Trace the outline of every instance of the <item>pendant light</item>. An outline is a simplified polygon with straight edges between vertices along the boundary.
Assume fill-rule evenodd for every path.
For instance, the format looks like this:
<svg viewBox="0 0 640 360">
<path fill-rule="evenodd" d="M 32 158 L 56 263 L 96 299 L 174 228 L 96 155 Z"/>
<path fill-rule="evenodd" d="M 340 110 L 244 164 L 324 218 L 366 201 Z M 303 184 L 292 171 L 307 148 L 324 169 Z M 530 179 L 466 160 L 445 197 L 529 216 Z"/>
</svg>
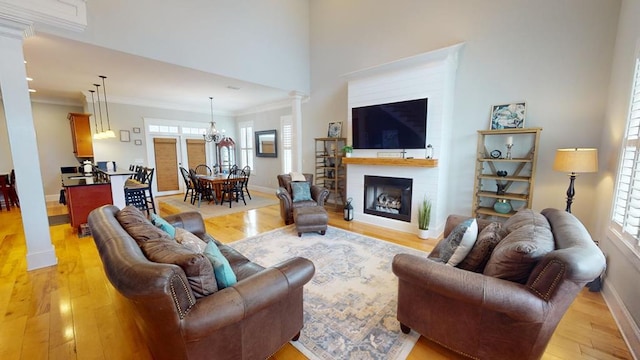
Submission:
<svg viewBox="0 0 640 360">
<path fill-rule="evenodd" d="M 95 100 L 94 96 L 95 90 L 89 90 L 89 91 L 91 94 L 93 110 L 94 121 L 95 133 L 93 136 L 93 137 L 95 140 L 99 140 L 100 138 L 99 132 L 98 131 L 97 118 L 95 108 Z"/>
<path fill-rule="evenodd" d="M 103 91 L 104 96 L 105 108 L 108 125 L 108 129 L 104 134 L 105 138 L 114 138 L 116 137 L 115 133 L 111 130 L 110 123 L 109 113 L 108 108 L 108 104 L 106 92 L 106 87 L 105 82 L 106 76 L 100 75 L 99 77 L 102 79 Z"/>
<path fill-rule="evenodd" d="M 99 115 L 100 119 L 100 130 L 95 136 L 94 134 L 94 139 L 98 139 L 97 140 L 106 138 L 104 132 L 102 117 L 102 113 L 100 99 L 100 94 L 99 90 L 100 84 L 94 84 L 96 83 L 92 84 L 96 87 L 97 98 Z M 96 130 L 97 128 L 97 123 L 96 125 Z"/>
<path fill-rule="evenodd" d="M 213 97 L 209 97 L 210 101 L 211 113 L 211 118 L 210 127 L 204 135 L 203 133 L 204 140 L 207 142 L 212 142 L 216 143 L 220 142 L 220 141 L 222 137 L 219 131 L 216 129 L 214 120 L 213 115 Z"/>
</svg>

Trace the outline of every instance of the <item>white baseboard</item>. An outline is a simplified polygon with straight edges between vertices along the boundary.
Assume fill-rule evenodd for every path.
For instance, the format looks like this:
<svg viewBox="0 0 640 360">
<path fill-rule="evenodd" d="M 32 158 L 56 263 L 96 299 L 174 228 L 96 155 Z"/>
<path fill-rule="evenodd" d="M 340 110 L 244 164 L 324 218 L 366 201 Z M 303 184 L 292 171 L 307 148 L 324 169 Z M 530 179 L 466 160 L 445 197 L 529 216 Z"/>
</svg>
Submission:
<svg viewBox="0 0 640 360">
<path fill-rule="evenodd" d="M 268 194 L 273 194 L 275 197 L 276 189 L 276 188 L 265 187 L 261 186 L 257 186 L 249 185 L 249 191 L 253 190 L 257 190 L 256 191 Z"/>
<path fill-rule="evenodd" d="M 602 294 L 611 312 L 634 359 L 636 360 L 640 359 L 640 330 L 620 298 L 618 294 L 613 287 L 609 286 L 607 282 L 604 280 Z"/>
</svg>

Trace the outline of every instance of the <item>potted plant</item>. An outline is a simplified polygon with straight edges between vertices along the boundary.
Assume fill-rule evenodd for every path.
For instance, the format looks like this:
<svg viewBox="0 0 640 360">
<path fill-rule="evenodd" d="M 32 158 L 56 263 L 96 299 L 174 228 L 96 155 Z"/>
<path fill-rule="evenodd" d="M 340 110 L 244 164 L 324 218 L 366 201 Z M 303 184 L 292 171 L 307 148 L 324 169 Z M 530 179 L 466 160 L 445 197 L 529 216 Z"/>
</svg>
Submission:
<svg viewBox="0 0 640 360">
<path fill-rule="evenodd" d="M 430 200 L 425 196 L 419 206 L 418 211 L 418 227 L 419 225 L 418 237 L 422 239 L 428 239 L 428 234 L 431 212 L 431 207 L 432 205 Z"/>
<path fill-rule="evenodd" d="M 346 157 L 351 157 L 353 150 L 353 146 L 349 145 L 345 145 L 342 149 L 342 150 L 345 154 Z"/>
</svg>

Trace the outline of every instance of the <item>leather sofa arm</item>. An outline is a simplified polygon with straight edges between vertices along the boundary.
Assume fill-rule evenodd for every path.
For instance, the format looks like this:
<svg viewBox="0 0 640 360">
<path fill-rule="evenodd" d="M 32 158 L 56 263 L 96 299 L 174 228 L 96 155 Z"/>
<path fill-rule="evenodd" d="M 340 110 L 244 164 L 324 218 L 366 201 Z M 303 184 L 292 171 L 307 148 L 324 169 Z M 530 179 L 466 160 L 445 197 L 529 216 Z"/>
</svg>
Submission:
<svg viewBox="0 0 640 360">
<path fill-rule="evenodd" d="M 527 322 L 543 322 L 548 309 L 548 304 L 524 286 L 520 284 L 460 269 L 430 260 L 426 258 L 408 254 L 396 254 L 393 260 L 392 267 L 394 273 L 400 280 L 408 282 L 424 289 L 426 293 L 435 293 L 453 300 L 467 303 L 487 311 L 503 313 L 516 320 Z"/>
<path fill-rule="evenodd" d="M 310 260 L 299 257 L 294 257 L 240 281 L 234 285 L 209 296 L 200 299 L 185 318 L 185 326 L 191 340 L 203 337 L 218 329 L 237 323 L 243 319 L 278 302 L 287 296 L 294 289 L 301 287 L 311 279 L 315 272 L 315 267 Z"/>
<path fill-rule="evenodd" d="M 184 212 L 177 214 L 170 215 L 164 218 L 168 222 L 175 227 L 181 227 L 197 236 L 202 239 L 204 239 L 206 235 L 206 230 L 202 216 L 199 212 L 195 211 L 188 212 Z"/>
<path fill-rule="evenodd" d="M 324 187 L 322 187 L 318 185 L 312 185 L 310 189 L 312 198 L 316 201 L 319 206 L 324 206 L 324 204 L 329 195 L 329 190 Z"/>
<path fill-rule="evenodd" d="M 276 190 L 276 194 L 279 199 L 280 199 L 282 205 L 283 204 L 287 210 L 292 208 L 292 199 L 290 195 L 286 190 L 285 188 L 281 187 L 280 187 Z"/>
</svg>

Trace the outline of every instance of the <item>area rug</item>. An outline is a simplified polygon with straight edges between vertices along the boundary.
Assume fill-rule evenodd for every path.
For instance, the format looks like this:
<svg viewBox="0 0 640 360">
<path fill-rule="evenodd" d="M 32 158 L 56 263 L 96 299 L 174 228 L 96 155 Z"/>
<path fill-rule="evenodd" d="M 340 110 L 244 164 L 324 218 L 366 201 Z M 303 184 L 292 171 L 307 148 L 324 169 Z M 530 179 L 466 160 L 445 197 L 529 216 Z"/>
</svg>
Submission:
<svg viewBox="0 0 640 360">
<path fill-rule="evenodd" d="M 271 197 L 261 196 L 256 194 L 252 194 L 252 199 L 245 198 L 247 204 L 246 205 L 241 201 L 232 203 L 232 207 L 230 209 L 228 202 L 223 205 L 211 203 L 210 204 L 206 201 L 201 202 L 200 207 L 197 207 L 197 201 L 195 205 L 191 205 L 188 198 L 186 201 L 183 201 L 185 194 L 160 197 L 158 198 L 158 202 L 161 206 L 163 203 L 172 207 L 176 208 L 176 212 L 193 211 L 197 211 L 201 213 L 204 218 L 226 215 L 230 214 L 259 208 L 276 204 L 279 202 L 275 194 Z"/>
<path fill-rule="evenodd" d="M 299 237 L 293 225 L 228 244 L 253 261 L 267 267 L 294 256 L 309 258 L 317 268 L 313 279 L 304 287 L 304 325 L 299 340 L 290 342 L 305 355 L 311 359 L 405 359 L 419 337 L 418 333 L 402 334 L 396 317 L 397 297 L 397 278 L 390 269 L 393 256 L 398 253 L 409 253 L 426 256 L 424 252 L 332 227 L 328 228 L 325 236 L 314 233 L 306 233 Z"/>
<path fill-rule="evenodd" d="M 68 214 L 61 214 L 59 215 L 54 215 L 48 216 L 49 226 L 61 225 L 62 224 L 70 223 L 70 218 Z"/>
</svg>

